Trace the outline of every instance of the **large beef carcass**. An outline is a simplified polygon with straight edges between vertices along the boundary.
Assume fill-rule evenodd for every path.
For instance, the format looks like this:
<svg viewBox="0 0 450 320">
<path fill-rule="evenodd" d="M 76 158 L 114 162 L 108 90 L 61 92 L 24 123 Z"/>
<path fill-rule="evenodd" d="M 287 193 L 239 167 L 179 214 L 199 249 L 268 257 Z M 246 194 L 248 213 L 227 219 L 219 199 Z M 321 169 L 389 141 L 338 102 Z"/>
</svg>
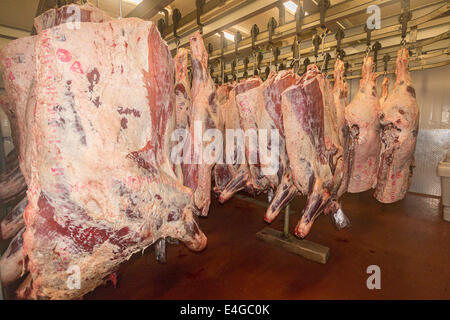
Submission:
<svg viewBox="0 0 450 320">
<path fill-rule="evenodd" d="M 24 129 L 30 116 L 28 106 L 34 104 L 34 53 L 36 37 L 28 37 L 10 42 L 7 46 L 2 49 L 0 53 L 0 68 L 3 72 L 3 80 L 5 87 L 5 94 L 1 99 L 1 105 L 8 117 L 10 124 L 13 141 L 15 148 L 18 152 L 18 160 L 16 165 L 8 171 L 4 172 L 1 177 L 0 199 L 4 201 L 21 193 L 25 190 L 30 178 L 30 161 L 29 163 L 30 150 L 27 145 L 28 134 Z"/>
<path fill-rule="evenodd" d="M 212 170 L 214 166 L 222 156 L 222 145 L 216 140 L 223 136 L 217 133 L 223 131 L 223 120 L 218 106 L 218 102 L 215 85 L 210 76 L 208 70 L 208 55 L 200 32 L 196 32 L 190 39 L 192 68 L 193 70 L 193 78 L 191 92 L 192 109 L 190 115 L 190 130 L 188 140 L 189 143 L 187 157 L 184 157 L 183 167 L 184 177 L 184 184 L 194 191 L 194 201 L 196 206 L 201 212 L 204 217 L 208 214 L 211 198 L 211 188 Z"/>
<path fill-rule="evenodd" d="M 333 122 L 336 124 L 335 130 L 338 134 L 340 144 L 343 149 L 343 157 L 342 170 L 337 170 L 335 173 L 335 181 L 337 189 L 334 193 L 336 202 L 347 190 L 350 179 L 354 155 L 354 142 L 350 135 L 350 129 L 345 118 L 345 110 L 348 103 L 348 83 L 344 81 L 345 64 L 342 60 L 338 59 L 335 64 L 334 71 L 334 83 L 333 92 L 335 107 L 335 111 L 334 118 L 337 120 Z"/>
<path fill-rule="evenodd" d="M 0 105 L 8 116 L 11 127 L 13 142 L 18 153 L 19 160 L 16 165 L 0 175 L 0 199 L 4 202 L 11 202 L 18 197 L 22 196 L 26 189 L 26 185 L 29 181 L 30 163 L 30 149 L 27 143 L 31 140 L 27 135 L 32 133 L 28 130 L 24 130 L 24 126 L 32 127 L 34 114 L 29 110 L 34 110 L 31 106 L 35 104 L 34 95 L 34 86 L 35 82 L 34 75 L 35 68 L 34 59 L 35 43 L 36 37 L 28 37 L 11 42 L 2 52 L 0 56 L 0 67 L 3 71 L 3 76 L 6 92 L 0 99 Z M 75 23 L 68 28 L 78 27 L 78 22 L 100 22 L 112 20 L 104 12 L 88 4 L 82 6 L 70 5 L 55 9 L 51 9 L 34 19 L 35 27 L 38 32 L 57 25 L 69 22 Z"/>
<path fill-rule="evenodd" d="M 343 157 L 344 148 L 340 143 L 337 128 L 336 108 L 333 96 L 333 91 L 328 81 L 315 65 L 310 65 L 307 72 L 297 83 L 286 90 L 282 95 L 282 104 L 283 122 L 286 140 L 286 148 L 292 173 L 293 182 L 298 191 L 308 197 L 306 206 L 303 210 L 303 215 L 296 227 L 295 234 L 303 238 L 308 234 L 314 221 L 321 212 L 331 211 L 334 207 L 333 202 L 337 200 L 336 196 L 343 179 L 344 164 Z"/>
<path fill-rule="evenodd" d="M 284 150 L 284 142 L 281 122 L 282 118 L 280 110 L 281 99 L 280 95 L 286 88 L 295 82 L 295 74 L 289 71 L 283 71 L 278 74 L 270 73 L 267 80 L 261 85 L 236 95 L 236 104 L 239 111 L 241 128 L 245 131 L 245 157 L 248 164 L 249 172 L 245 187 L 246 191 L 252 194 L 256 194 L 274 189 L 278 186 L 286 168 L 285 154 L 279 150 Z M 277 144 L 272 146 L 273 141 Z M 272 141 L 275 137 L 277 140 Z"/>
<path fill-rule="evenodd" d="M 28 195 L 29 203 L 25 211 L 24 256 L 28 257 L 29 276 L 25 282 L 29 286 L 20 292 L 32 298 L 78 298 L 104 282 L 104 278 L 116 270 L 119 264 L 159 239 L 169 236 L 181 240 L 192 250 L 202 250 L 206 244 L 206 238 L 198 226 L 192 192 L 178 182 L 169 159 L 170 134 L 175 127 L 174 71 L 168 47 L 161 39 L 156 27 L 152 23 L 136 19 L 125 19 L 107 23 L 81 23 L 80 29 L 72 29 L 66 24 L 42 31 L 36 38 L 36 102 L 33 108 L 34 121 L 32 127 L 25 127 L 31 138 L 31 171 Z M 79 286 L 68 286 L 69 281 L 78 276 Z"/>
<path fill-rule="evenodd" d="M 175 86 L 176 108 L 176 128 L 189 129 L 189 115 L 191 111 L 191 91 L 189 82 L 188 67 L 188 51 L 184 48 L 180 48 L 174 58 L 175 68 Z"/>
<path fill-rule="evenodd" d="M 233 111 L 230 107 L 231 101 L 229 100 L 234 99 L 234 95 L 232 92 L 234 88 L 234 85 L 226 83 L 218 87 L 216 91 L 219 111 L 223 120 L 224 132 L 230 127 L 230 123 L 233 119 Z M 235 174 L 235 166 L 224 161 L 225 153 L 223 151 L 223 156 L 220 162 L 216 163 L 214 167 L 214 192 L 219 195 Z M 226 150 L 227 143 L 225 134 L 223 141 L 223 150 Z"/>
<path fill-rule="evenodd" d="M 261 85 L 262 81 L 258 76 L 243 80 L 235 86 L 229 94 L 227 102 L 222 105 L 225 133 L 225 163 L 217 168 L 216 173 L 216 192 L 220 193 L 219 200 L 222 203 L 228 200 L 237 192 L 241 190 L 245 187 L 249 174 L 248 164 L 246 160 L 245 153 L 244 141 L 239 141 L 239 135 L 244 138 L 244 133 L 241 127 L 241 121 L 238 107 L 235 97 Z"/>
<path fill-rule="evenodd" d="M 267 133 L 266 139 L 269 143 L 261 143 L 261 136 L 259 136 L 258 147 L 262 148 L 262 152 L 258 158 L 260 162 L 261 173 L 266 177 L 269 184 L 266 184 L 261 191 L 276 190 L 272 199 L 269 199 L 270 203 L 264 218 L 266 222 L 271 222 L 292 199 L 298 193 L 293 183 L 286 150 L 285 133 L 283 125 L 283 116 L 281 108 L 281 94 L 298 80 L 298 76 L 291 70 L 284 70 L 276 74 L 272 72 L 261 87 L 262 98 L 263 104 L 257 106 L 257 122 L 259 130 L 264 129 Z M 272 132 L 278 136 L 278 144 L 274 139 Z M 266 175 L 264 169 L 271 169 Z M 259 131 L 259 135 L 264 134 Z M 266 150 L 263 149 L 266 145 Z"/>
<path fill-rule="evenodd" d="M 380 128 L 378 120 L 379 102 L 377 92 L 377 76 L 373 71 L 373 58 L 367 55 L 364 59 L 362 70 L 362 77 L 358 91 L 352 101 L 346 108 L 346 112 L 345 116 L 350 129 L 351 135 L 354 141 L 354 156 L 350 180 L 348 188 L 348 192 L 355 193 L 366 191 L 376 186 L 378 165 L 381 145 L 380 138 Z"/>
<path fill-rule="evenodd" d="M 418 132 L 419 120 L 419 109 L 416 100 L 415 92 L 408 69 L 409 59 L 409 54 L 407 49 L 401 48 L 398 52 L 396 64 L 396 81 L 393 89 L 384 102 L 378 116 L 381 126 L 381 135 L 382 147 L 378 172 L 378 182 L 375 192 L 375 196 L 378 201 L 385 203 L 390 203 L 398 201 L 404 198 L 409 188 L 414 162 L 414 155 Z"/>
</svg>

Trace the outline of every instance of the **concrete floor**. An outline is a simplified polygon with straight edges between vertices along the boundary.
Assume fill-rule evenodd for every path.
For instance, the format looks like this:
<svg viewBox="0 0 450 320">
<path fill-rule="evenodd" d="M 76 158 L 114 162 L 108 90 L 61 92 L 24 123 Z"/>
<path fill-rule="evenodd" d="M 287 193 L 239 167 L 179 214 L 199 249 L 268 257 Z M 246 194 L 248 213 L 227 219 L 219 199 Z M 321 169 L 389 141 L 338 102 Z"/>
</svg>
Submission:
<svg viewBox="0 0 450 320">
<path fill-rule="evenodd" d="M 155 262 L 154 251 L 150 248 L 142 255 L 135 255 L 119 269 L 117 289 L 110 283 L 87 295 L 84 299 L 444 299 L 450 299 L 450 223 L 442 221 L 439 199 L 409 194 L 405 200 L 395 204 L 383 205 L 374 200 L 370 191 L 362 194 L 346 194 L 343 199 L 343 208 L 353 224 L 349 229 L 338 231 L 333 227 L 330 217 L 321 216 L 315 223 L 308 239 L 329 247 L 331 252 L 327 265 L 318 264 L 256 239 L 255 233 L 267 226 L 263 219 L 264 207 L 235 198 L 223 205 L 213 202 L 209 217 L 200 220 L 201 228 L 208 237 L 208 247 L 201 253 L 192 253 L 182 245 L 169 245 L 166 265 Z M 381 269 L 381 290 L 368 290 L 366 286 L 367 275 L 366 270 L 369 265 L 378 265 Z M 295 224 L 304 199 L 299 199 L 291 206 L 296 211 L 291 217 L 291 232 Z M 273 224 L 274 228 L 282 230 L 282 215 Z"/>
</svg>

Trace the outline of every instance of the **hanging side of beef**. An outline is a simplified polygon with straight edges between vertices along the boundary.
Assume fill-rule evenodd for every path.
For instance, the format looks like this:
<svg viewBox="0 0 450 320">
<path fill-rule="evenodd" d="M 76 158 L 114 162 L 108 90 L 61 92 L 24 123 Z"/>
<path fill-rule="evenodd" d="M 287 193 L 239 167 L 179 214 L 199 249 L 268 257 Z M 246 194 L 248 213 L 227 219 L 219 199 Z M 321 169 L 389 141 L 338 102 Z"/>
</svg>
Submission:
<svg viewBox="0 0 450 320">
<path fill-rule="evenodd" d="M 277 159 L 271 159 L 266 167 L 272 166 L 275 170 L 272 174 L 266 175 L 271 185 L 266 185 L 264 191 L 268 191 L 268 189 L 276 190 L 264 217 L 266 222 L 272 222 L 281 211 L 294 197 L 298 192 L 292 181 L 292 175 L 290 169 L 288 157 L 286 150 L 285 133 L 283 125 L 283 116 L 281 108 L 281 102 L 282 93 L 288 88 L 297 82 L 300 78 L 291 70 L 279 71 L 276 75 L 270 76 L 263 85 L 263 105 L 258 107 L 258 129 L 267 129 L 267 140 L 272 143 L 267 144 L 267 150 L 263 150 L 263 154 L 273 153 L 277 147 L 278 154 Z M 273 144 L 272 137 L 270 132 L 271 130 L 277 133 L 279 137 L 278 145 Z M 263 170 L 265 165 L 260 165 Z"/>
<path fill-rule="evenodd" d="M 28 120 L 31 116 L 28 110 L 28 106 L 34 104 L 34 72 L 35 68 L 34 59 L 34 54 L 36 37 L 28 37 L 12 41 L 0 51 L 0 69 L 3 74 L 3 80 L 5 87 L 5 93 L 1 100 L 1 104 L 3 109 L 7 115 L 10 123 L 13 141 L 15 148 L 18 152 L 18 160 L 17 165 L 2 174 L 1 178 L 0 199 L 6 202 L 9 199 L 19 194 L 23 193 L 30 178 L 30 150 L 27 144 L 30 133 L 25 130 Z"/>
<path fill-rule="evenodd" d="M 354 157 L 350 180 L 348 188 L 348 192 L 354 193 L 363 192 L 375 187 L 381 146 L 380 139 L 380 129 L 378 120 L 379 102 L 377 92 L 377 76 L 373 71 L 373 58 L 369 56 L 364 58 L 362 70 L 362 77 L 358 91 L 353 99 L 347 107 L 345 117 L 350 128 L 350 132 L 354 142 Z"/>
<path fill-rule="evenodd" d="M 334 71 L 334 81 L 333 94 L 335 106 L 335 111 L 334 115 L 336 127 L 335 130 L 338 134 L 340 146 L 343 148 L 342 171 L 336 170 L 335 175 L 335 184 L 336 188 L 333 193 L 335 202 L 337 202 L 342 195 L 347 191 L 350 178 L 354 155 L 354 145 L 353 140 L 350 135 L 350 129 L 345 118 L 345 109 L 348 104 L 348 84 L 344 80 L 345 63 L 342 60 L 338 59 L 335 64 Z"/>
<path fill-rule="evenodd" d="M 269 176 L 262 173 L 262 166 L 260 155 L 267 150 L 261 150 L 260 137 L 258 133 L 258 129 L 266 129 L 270 136 L 270 129 L 276 129 L 272 120 L 265 110 L 264 92 L 265 84 L 270 82 L 271 79 L 275 77 L 275 73 L 271 73 L 266 81 L 261 85 L 242 93 L 236 95 L 236 102 L 239 112 L 241 128 L 245 131 L 245 155 L 248 166 L 248 177 L 246 181 L 245 188 L 246 192 L 254 195 L 269 189 L 271 185 L 275 186 L 277 182 L 272 179 L 274 175 Z"/>
<path fill-rule="evenodd" d="M 159 239 L 169 236 L 181 240 L 192 250 L 202 250 L 206 244 L 206 238 L 198 226 L 192 192 L 178 182 L 169 159 L 170 135 L 175 126 L 174 68 L 168 47 L 153 24 L 137 19 L 123 19 L 106 23 L 82 23 L 80 29 L 72 30 L 66 24 L 42 31 L 36 40 L 36 100 L 33 126 L 24 128 L 31 131 L 31 181 L 28 194 L 29 203 L 25 212 L 24 255 L 28 256 L 30 276 L 23 285 L 31 290 L 19 290 L 28 298 L 68 299 L 80 297 L 104 282 L 105 278 L 134 253 L 141 251 Z M 80 270 L 80 288 L 73 290 L 67 285 L 70 275 L 67 271 Z"/>
<path fill-rule="evenodd" d="M 289 159 L 289 164 L 292 172 L 293 182 L 298 191 L 308 197 L 306 206 L 303 210 L 303 215 L 296 227 L 295 232 L 296 236 L 303 238 L 308 234 L 315 219 L 330 203 L 341 181 L 338 177 L 342 177 L 343 165 L 343 148 L 339 142 L 339 135 L 336 131 L 335 105 L 331 86 L 315 65 L 310 65 L 307 72 L 297 83 L 286 90 L 282 95 L 283 124 L 286 138 L 286 148 Z"/>
<path fill-rule="evenodd" d="M 378 172 L 378 182 L 375 192 L 375 198 L 379 201 L 385 203 L 390 203 L 398 201 L 404 198 L 409 187 L 414 165 L 414 157 L 419 125 L 419 108 L 417 104 L 415 92 L 408 69 L 409 59 L 409 54 L 407 48 L 401 48 L 398 52 L 396 63 L 396 80 L 393 90 L 387 97 L 382 106 L 378 116 L 382 130 L 381 135 L 382 147 Z"/>
<path fill-rule="evenodd" d="M 227 148 L 226 133 L 233 125 L 233 120 L 235 119 L 235 115 L 233 115 L 233 109 L 231 105 L 233 103 L 230 99 L 234 99 L 234 90 L 235 86 L 228 83 L 225 83 L 216 89 L 219 111 L 223 120 L 224 130 L 225 135 L 223 141 L 223 156 L 220 162 L 214 166 L 214 191 L 218 196 L 236 173 L 236 166 L 226 161 L 226 152 Z"/>
<path fill-rule="evenodd" d="M 189 138 L 190 118 L 191 106 L 192 108 L 191 99 L 191 93 L 190 82 L 188 72 L 188 51 L 184 48 L 180 48 L 174 58 L 175 70 L 175 95 L 176 109 L 175 113 L 176 123 L 176 129 L 180 131 L 180 135 L 182 132 L 181 141 L 179 147 L 181 150 L 177 153 L 180 158 L 174 167 L 178 177 L 183 185 L 186 179 L 183 164 L 183 158 L 187 154 L 189 143 L 187 140 Z"/>
<path fill-rule="evenodd" d="M 184 163 L 183 169 L 185 180 L 185 185 L 192 189 L 194 193 L 194 200 L 196 207 L 200 210 L 202 215 L 206 216 L 208 213 L 211 195 L 211 188 L 212 170 L 215 164 L 222 154 L 222 146 L 220 146 L 220 150 L 216 150 L 214 143 L 214 137 L 209 141 L 203 135 L 209 132 L 209 129 L 223 131 L 223 120 L 219 111 L 215 85 L 210 76 L 208 69 L 208 55 L 200 32 L 196 32 L 190 39 L 191 55 L 193 74 L 191 93 L 192 108 L 190 116 L 189 151 L 188 157 L 190 161 Z M 208 153 L 208 157 L 203 156 Z"/>
<path fill-rule="evenodd" d="M 242 121 L 240 117 L 239 106 L 237 103 L 237 97 L 261 85 L 262 81 L 259 77 L 252 77 L 248 79 L 244 79 L 230 92 L 228 102 L 224 106 L 225 143 L 230 139 L 233 133 L 233 146 L 225 144 L 225 157 L 229 154 L 233 156 L 232 159 L 233 161 L 231 165 L 228 158 L 224 174 L 222 171 L 221 176 L 223 188 L 220 192 L 219 201 L 222 203 L 228 200 L 237 192 L 245 188 L 249 175 L 249 171 L 248 162 L 245 155 L 245 133 L 246 127 L 242 125 Z M 241 135 L 242 141 L 237 141 L 238 137 L 235 137 L 234 135 Z"/>
</svg>

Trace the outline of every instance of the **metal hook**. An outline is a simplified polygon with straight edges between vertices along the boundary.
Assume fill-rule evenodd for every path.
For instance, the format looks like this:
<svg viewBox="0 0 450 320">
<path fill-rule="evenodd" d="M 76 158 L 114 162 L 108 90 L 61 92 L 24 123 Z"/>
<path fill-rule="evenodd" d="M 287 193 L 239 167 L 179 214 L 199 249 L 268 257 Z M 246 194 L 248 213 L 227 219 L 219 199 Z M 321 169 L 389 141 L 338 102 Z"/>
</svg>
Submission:
<svg viewBox="0 0 450 320">
<path fill-rule="evenodd" d="M 323 32 L 321 36 L 321 52 L 323 57 L 325 54 L 324 49 L 325 39 L 327 35 L 326 32 Z"/>
</svg>

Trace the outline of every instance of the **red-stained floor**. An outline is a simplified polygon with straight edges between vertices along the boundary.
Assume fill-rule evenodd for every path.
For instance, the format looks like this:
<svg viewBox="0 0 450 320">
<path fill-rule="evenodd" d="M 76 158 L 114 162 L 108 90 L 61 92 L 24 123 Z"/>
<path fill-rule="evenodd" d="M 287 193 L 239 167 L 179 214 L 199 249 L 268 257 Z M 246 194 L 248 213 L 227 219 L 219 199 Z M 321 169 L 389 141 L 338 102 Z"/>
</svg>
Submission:
<svg viewBox="0 0 450 320">
<path fill-rule="evenodd" d="M 170 245 L 167 254 L 167 264 L 157 264 L 152 247 L 147 249 L 144 255 L 138 254 L 122 265 L 118 274 L 118 285 L 115 289 L 111 284 L 98 288 L 84 299 L 419 299 L 450 299 L 450 223 L 442 221 L 439 199 L 409 194 L 405 200 L 395 204 L 384 205 L 374 200 L 370 192 L 361 194 L 343 196 L 343 207 L 352 224 L 351 228 L 340 231 L 335 230 L 329 217 L 323 216 L 316 221 L 308 239 L 330 247 L 331 253 L 327 265 L 318 264 L 256 239 L 255 233 L 267 226 L 263 219 L 264 207 L 235 198 L 222 206 L 216 202 L 212 204 L 209 217 L 200 220 L 201 227 L 208 237 L 208 247 L 201 253 L 192 253 L 182 245 Z M 369 265 L 378 265 L 381 269 L 381 290 L 368 290 L 366 284 L 369 275 L 365 271 Z M 303 203 L 301 198 L 291 206 L 296 211 L 291 217 L 291 232 Z M 281 215 L 272 225 L 281 231 L 283 219 Z"/>
</svg>

